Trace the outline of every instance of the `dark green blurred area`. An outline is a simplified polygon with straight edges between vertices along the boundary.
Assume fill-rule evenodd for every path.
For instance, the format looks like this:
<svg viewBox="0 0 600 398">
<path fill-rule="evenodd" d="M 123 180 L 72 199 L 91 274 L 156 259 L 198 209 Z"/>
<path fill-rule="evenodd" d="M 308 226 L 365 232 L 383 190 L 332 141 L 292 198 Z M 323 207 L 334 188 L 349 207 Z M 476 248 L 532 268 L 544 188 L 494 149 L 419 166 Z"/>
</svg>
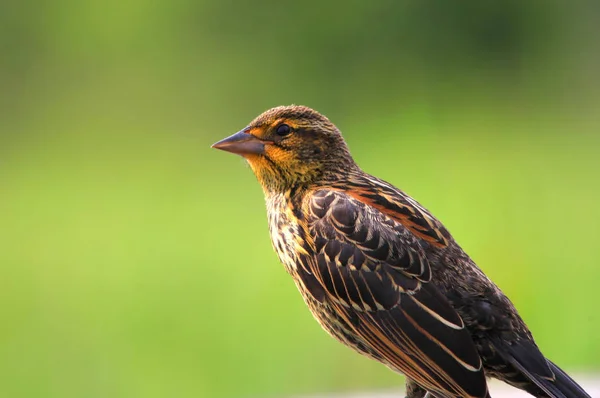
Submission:
<svg viewBox="0 0 600 398">
<path fill-rule="evenodd" d="M 600 47 L 600 8 L 597 2 L 443 1 L 322 2 L 144 1 L 60 1 L 50 2 L 3 2 L 0 6 L 0 220 L 0 397 L 281 397 L 320 391 L 349 391 L 400 386 L 403 378 L 343 347 L 319 329 L 270 247 L 261 189 L 242 159 L 209 149 L 211 143 L 244 127 L 255 115 L 272 106 L 292 103 L 309 105 L 328 115 L 342 130 L 358 163 L 367 171 L 400 186 L 438 216 L 481 267 L 514 301 L 545 354 L 568 370 L 594 371 L 600 368 L 599 314 L 600 162 Z"/>
</svg>

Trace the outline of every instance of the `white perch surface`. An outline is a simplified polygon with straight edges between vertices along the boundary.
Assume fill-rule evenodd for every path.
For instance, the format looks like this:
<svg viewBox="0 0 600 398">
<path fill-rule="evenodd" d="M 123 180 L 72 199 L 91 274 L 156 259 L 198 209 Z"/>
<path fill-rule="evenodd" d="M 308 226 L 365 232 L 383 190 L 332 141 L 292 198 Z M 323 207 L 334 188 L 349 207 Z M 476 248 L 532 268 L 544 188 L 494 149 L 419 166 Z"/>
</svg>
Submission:
<svg viewBox="0 0 600 398">
<path fill-rule="evenodd" d="M 304 396 L 295 398 L 401 398 L 405 397 L 403 390 L 393 390 L 389 391 L 367 392 L 357 393 L 335 394 L 327 394 Z M 532 396 L 517 389 L 511 387 L 499 381 L 494 380 L 490 382 L 490 390 L 492 398 L 531 398 Z M 592 375 L 574 377 L 577 382 L 594 398 L 600 398 L 600 375 L 593 376 Z"/>
</svg>

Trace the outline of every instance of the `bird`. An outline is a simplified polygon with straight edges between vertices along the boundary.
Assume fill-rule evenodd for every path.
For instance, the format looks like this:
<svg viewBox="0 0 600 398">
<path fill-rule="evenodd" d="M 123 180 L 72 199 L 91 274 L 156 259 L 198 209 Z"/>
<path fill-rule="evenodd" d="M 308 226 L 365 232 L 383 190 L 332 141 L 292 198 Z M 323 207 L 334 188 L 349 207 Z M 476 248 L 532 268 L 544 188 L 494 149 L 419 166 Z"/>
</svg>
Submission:
<svg viewBox="0 0 600 398">
<path fill-rule="evenodd" d="M 543 355 L 514 305 L 461 248 L 441 222 L 413 198 L 391 184 L 365 172 L 356 164 L 340 131 L 326 116 L 306 106 L 290 105 L 272 108 L 259 115 L 240 131 L 216 143 L 211 147 L 243 156 L 262 187 L 265 197 L 271 241 L 280 261 L 291 276 L 312 314 L 326 332 L 345 345 L 405 376 L 407 398 L 491 398 L 487 379 L 495 377 L 536 397 L 557 398 L 591 398 L 571 377 Z"/>
</svg>

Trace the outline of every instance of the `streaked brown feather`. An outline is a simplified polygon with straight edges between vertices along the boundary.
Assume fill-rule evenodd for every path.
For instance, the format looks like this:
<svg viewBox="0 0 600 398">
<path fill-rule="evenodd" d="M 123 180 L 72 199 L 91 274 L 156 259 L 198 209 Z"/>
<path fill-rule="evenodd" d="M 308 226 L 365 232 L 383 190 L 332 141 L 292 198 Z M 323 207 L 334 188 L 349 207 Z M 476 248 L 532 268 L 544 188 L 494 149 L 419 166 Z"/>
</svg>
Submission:
<svg viewBox="0 0 600 398">
<path fill-rule="evenodd" d="M 308 195 L 304 206 L 307 216 L 303 223 L 315 244 L 307 250 L 309 258 L 302 260 L 303 267 L 308 266 L 311 274 L 324 289 L 329 304 L 346 319 L 355 334 L 389 366 L 404 373 L 428 389 L 453 396 L 487 397 L 487 388 L 480 358 L 461 318 L 431 282 L 431 270 L 420 243 L 411 230 L 388 215 L 348 194 L 335 190 L 320 190 Z M 358 322 L 350 321 L 358 316 Z"/>
<path fill-rule="evenodd" d="M 362 202 L 380 211 L 401 224 L 409 230 L 416 236 L 438 247 L 444 247 L 448 245 L 450 235 L 443 225 L 426 210 L 411 198 L 400 191 L 396 188 L 381 180 L 371 176 L 367 179 L 363 174 L 358 177 L 351 176 L 351 185 L 332 184 L 331 189 L 342 191 Z"/>
</svg>

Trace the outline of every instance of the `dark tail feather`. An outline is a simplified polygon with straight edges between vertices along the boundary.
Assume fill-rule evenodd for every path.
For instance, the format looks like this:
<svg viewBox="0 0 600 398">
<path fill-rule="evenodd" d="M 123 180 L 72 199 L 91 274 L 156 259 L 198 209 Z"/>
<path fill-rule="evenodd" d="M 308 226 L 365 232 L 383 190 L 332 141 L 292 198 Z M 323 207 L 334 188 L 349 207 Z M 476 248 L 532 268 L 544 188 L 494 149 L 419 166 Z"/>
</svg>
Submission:
<svg viewBox="0 0 600 398">
<path fill-rule="evenodd" d="M 570 398 L 591 398 L 591 396 L 567 374 L 555 364 L 548 360 L 547 360 L 551 368 L 555 375 L 555 381 L 553 382 L 547 381 L 547 383 L 551 383 L 565 395 Z"/>
<path fill-rule="evenodd" d="M 531 384 L 538 388 L 529 388 L 525 386 L 520 386 L 522 380 L 514 385 L 524 389 L 533 395 L 546 398 L 592 398 L 589 394 L 561 369 L 553 363 L 544 357 L 532 340 L 524 339 L 517 342 L 509 343 L 499 340 L 492 340 L 498 354 L 507 362 L 520 372 Z M 544 395 L 538 395 L 543 392 Z"/>
<path fill-rule="evenodd" d="M 520 371 L 533 383 L 543 391 L 551 398 L 591 398 L 591 396 L 569 376 L 561 369 L 556 365 L 550 361 L 546 360 L 555 376 L 554 380 L 539 376 L 530 372 L 518 361 L 513 356 L 510 359 L 511 364 Z"/>
</svg>

